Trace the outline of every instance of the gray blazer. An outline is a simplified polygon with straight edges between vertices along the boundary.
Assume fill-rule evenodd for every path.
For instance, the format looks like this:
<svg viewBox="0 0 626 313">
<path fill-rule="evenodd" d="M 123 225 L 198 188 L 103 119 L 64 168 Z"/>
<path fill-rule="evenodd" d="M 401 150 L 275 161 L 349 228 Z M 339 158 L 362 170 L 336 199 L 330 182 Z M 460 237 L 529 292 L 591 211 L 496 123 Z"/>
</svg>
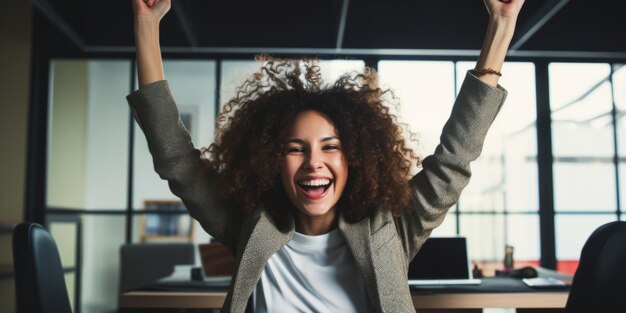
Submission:
<svg viewBox="0 0 626 313">
<path fill-rule="evenodd" d="M 409 181 L 415 193 L 413 208 L 397 218 L 382 207 L 375 215 L 350 224 L 340 212 L 338 224 L 366 285 L 367 293 L 376 312 L 415 312 L 407 281 L 408 265 L 435 227 L 441 224 L 449 208 L 455 204 L 471 176 L 470 163 L 480 155 L 486 133 L 504 102 L 507 92 L 502 87 L 492 88 L 468 72 L 450 116 L 443 129 L 439 144 L 433 155 L 426 157 L 422 163 L 423 169 Z M 271 216 L 261 207 L 244 217 L 237 210 L 219 202 L 215 194 L 215 181 L 208 175 L 202 174 L 200 153 L 192 144 L 191 139 L 179 118 L 179 114 L 166 81 L 158 81 L 143 87 L 127 97 L 136 119 L 146 136 L 156 172 L 167 181 L 173 193 L 182 199 L 192 217 L 196 219 L 207 232 L 230 249 L 236 257 L 236 272 L 232 280 L 222 311 L 227 312 L 244 312 L 248 300 L 259 280 L 267 260 L 293 237 L 294 222 L 284 231 L 279 230 Z"/>
</svg>

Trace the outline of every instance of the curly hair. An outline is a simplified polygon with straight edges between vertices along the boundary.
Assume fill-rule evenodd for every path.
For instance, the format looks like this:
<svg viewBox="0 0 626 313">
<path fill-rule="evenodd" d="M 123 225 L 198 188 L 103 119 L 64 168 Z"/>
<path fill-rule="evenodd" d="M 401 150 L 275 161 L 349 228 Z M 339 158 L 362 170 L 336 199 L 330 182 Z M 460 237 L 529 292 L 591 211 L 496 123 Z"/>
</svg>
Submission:
<svg viewBox="0 0 626 313">
<path fill-rule="evenodd" d="M 408 182 L 413 166 L 419 164 L 420 159 L 407 144 L 403 135 L 403 131 L 410 135 L 409 141 L 417 141 L 406 125 L 398 122 L 396 117 L 390 113 L 390 106 L 397 107 L 396 99 L 392 91 L 379 89 L 376 71 L 366 67 L 362 73 L 352 72 L 344 74 L 331 85 L 323 83 L 317 59 L 278 59 L 263 55 L 256 58 L 263 64 L 258 72 L 244 82 L 238 89 L 235 97 L 227 102 L 218 116 L 217 123 L 216 141 L 202 152 L 205 167 L 219 180 L 218 193 L 223 201 L 242 210 L 241 214 L 246 214 L 263 204 L 272 216 L 278 219 L 294 207 L 289 201 L 280 180 L 280 166 L 284 159 L 284 145 L 295 117 L 303 111 L 314 110 L 328 116 L 337 130 L 348 165 L 348 180 L 344 191 L 338 203 L 338 207 L 350 222 L 358 221 L 382 207 L 390 210 L 396 215 L 410 206 L 411 192 Z"/>
</svg>

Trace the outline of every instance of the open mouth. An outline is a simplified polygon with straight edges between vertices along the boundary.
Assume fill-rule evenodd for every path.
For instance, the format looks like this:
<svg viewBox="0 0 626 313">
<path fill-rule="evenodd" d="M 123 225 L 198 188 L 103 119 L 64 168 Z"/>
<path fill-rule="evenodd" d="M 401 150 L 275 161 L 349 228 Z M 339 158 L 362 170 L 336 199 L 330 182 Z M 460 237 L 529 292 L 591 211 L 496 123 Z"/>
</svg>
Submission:
<svg viewBox="0 0 626 313">
<path fill-rule="evenodd" d="M 309 179 L 300 181 L 296 184 L 306 196 L 312 199 L 319 199 L 325 196 L 327 191 L 332 184 L 332 179 L 323 178 L 321 179 Z"/>
</svg>

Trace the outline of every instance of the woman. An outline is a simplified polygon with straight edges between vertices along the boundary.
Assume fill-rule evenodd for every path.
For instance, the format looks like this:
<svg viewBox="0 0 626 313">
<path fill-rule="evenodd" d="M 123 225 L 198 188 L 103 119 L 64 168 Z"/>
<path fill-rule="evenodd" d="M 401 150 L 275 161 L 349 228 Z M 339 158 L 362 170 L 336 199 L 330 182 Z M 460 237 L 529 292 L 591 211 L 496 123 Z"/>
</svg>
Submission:
<svg viewBox="0 0 626 313">
<path fill-rule="evenodd" d="M 468 73 L 435 152 L 421 162 L 423 170 L 413 177 L 408 176 L 413 164 L 420 161 L 405 144 L 401 129 L 387 109 L 386 92 L 376 87 L 376 71 L 366 69 L 365 73 L 344 75 L 330 87 L 322 85 L 316 62 L 266 59 L 261 71 L 243 84 L 237 96 L 224 106 L 215 143 L 203 153 L 194 148 L 181 122 L 164 76 L 159 47 L 159 23 L 170 7 L 170 0 L 134 0 L 137 59 L 140 89 L 128 97 L 136 119 L 146 135 L 156 170 L 208 233 L 228 247 L 236 257 L 236 270 L 223 308 L 224 312 L 242 312 L 248 307 L 258 312 L 322 311 L 327 312 L 414 312 L 407 280 L 407 266 L 434 228 L 441 224 L 449 208 L 455 203 L 471 176 L 469 164 L 479 156 L 486 133 L 504 101 L 507 92 L 497 85 L 501 69 L 523 0 L 502 1 L 484 0 L 491 18 L 483 47 L 474 71 Z"/>
</svg>

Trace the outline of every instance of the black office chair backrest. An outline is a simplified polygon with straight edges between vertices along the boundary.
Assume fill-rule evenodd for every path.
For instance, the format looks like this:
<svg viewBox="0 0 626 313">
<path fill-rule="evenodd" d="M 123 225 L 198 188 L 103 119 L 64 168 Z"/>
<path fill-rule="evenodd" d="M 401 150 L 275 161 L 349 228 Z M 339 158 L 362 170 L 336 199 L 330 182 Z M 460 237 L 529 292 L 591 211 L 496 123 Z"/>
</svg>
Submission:
<svg viewBox="0 0 626 313">
<path fill-rule="evenodd" d="M 618 221 L 603 225 L 593 232 L 583 247 L 579 264 L 575 274 L 566 307 L 566 311 L 570 313 L 577 312 L 601 312 L 605 313 L 620 312 L 626 312 L 626 222 Z"/>
<path fill-rule="evenodd" d="M 42 225 L 31 223 L 23 223 L 16 226 L 13 232 L 13 251 L 17 304 L 18 313 L 71 313 L 71 308 L 64 278 L 64 273 L 55 241 Z"/>
</svg>

